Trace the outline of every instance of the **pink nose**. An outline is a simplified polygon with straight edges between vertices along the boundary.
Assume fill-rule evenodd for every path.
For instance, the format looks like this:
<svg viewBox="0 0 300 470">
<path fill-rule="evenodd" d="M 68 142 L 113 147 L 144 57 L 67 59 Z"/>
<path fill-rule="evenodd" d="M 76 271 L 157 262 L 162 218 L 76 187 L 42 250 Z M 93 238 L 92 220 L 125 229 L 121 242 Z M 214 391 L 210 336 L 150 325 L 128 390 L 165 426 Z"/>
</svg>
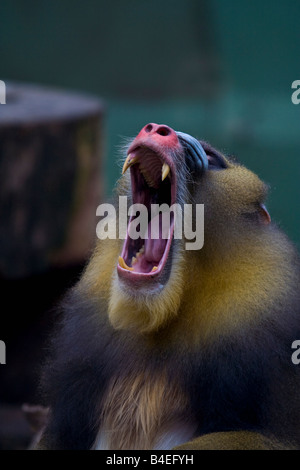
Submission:
<svg viewBox="0 0 300 470">
<path fill-rule="evenodd" d="M 166 146 L 170 148 L 177 147 L 179 143 L 178 138 L 176 133 L 173 129 L 166 125 L 157 124 L 153 123 L 149 123 L 141 130 L 136 139 L 150 139 L 160 145 Z"/>
</svg>

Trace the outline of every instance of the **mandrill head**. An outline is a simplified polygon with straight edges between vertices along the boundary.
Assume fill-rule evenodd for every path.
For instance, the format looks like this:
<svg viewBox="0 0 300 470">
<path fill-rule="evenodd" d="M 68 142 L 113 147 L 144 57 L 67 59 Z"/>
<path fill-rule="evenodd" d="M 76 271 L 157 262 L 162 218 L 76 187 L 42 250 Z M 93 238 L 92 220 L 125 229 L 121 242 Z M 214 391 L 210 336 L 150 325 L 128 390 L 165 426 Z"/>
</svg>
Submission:
<svg viewBox="0 0 300 470">
<path fill-rule="evenodd" d="M 96 300 L 105 301 L 110 322 L 115 329 L 132 329 L 141 333 L 157 333 L 162 329 L 170 331 L 188 324 L 190 329 L 205 332 L 224 321 L 224 326 L 229 325 L 227 312 L 234 307 L 235 313 L 234 324 L 238 324 L 238 317 L 249 311 L 249 303 L 255 305 L 264 300 L 275 287 L 276 280 L 265 283 L 262 290 L 259 286 L 262 278 L 280 262 L 276 249 L 277 245 L 282 247 L 282 238 L 271 235 L 274 231 L 269 215 L 264 205 L 266 186 L 257 176 L 242 166 L 230 160 L 209 145 L 187 134 L 175 131 L 168 126 L 151 123 L 146 125 L 129 146 L 118 188 L 118 196 L 128 196 L 128 206 L 136 207 L 127 218 L 128 225 L 125 240 L 100 240 L 81 282 L 81 288 L 90 292 Z M 161 213 L 157 208 L 163 205 Z"/>
</svg>

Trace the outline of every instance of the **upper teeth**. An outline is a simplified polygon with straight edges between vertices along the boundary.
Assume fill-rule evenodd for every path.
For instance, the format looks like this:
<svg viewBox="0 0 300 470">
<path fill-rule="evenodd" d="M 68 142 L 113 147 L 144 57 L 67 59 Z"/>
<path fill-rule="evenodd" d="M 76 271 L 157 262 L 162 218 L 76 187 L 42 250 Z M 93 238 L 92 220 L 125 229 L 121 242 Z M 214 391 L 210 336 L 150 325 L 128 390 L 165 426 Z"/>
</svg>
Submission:
<svg viewBox="0 0 300 470">
<path fill-rule="evenodd" d="M 144 177 L 148 185 L 148 186 L 158 188 L 158 184 L 154 181 L 149 173 L 145 168 L 140 166 L 140 170 Z"/>
<path fill-rule="evenodd" d="M 126 159 L 123 166 L 122 173 L 123 174 L 132 166 L 138 162 L 139 161 L 138 157 L 134 157 L 133 158 L 131 154 L 129 154 Z M 140 166 L 140 170 L 142 173 L 148 185 L 153 187 L 157 186 L 151 175 L 144 166 Z M 161 179 L 163 182 L 170 173 L 170 168 L 168 164 L 167 163 L 163 163 L 161 171 Z"/>
<path fill-rule="evenodd" d="M 170 172 L 170 168 L 168 164 L 166 163 L 164 163 L 162 167 L 162 180 L 163 182 L 166 177 L 167 177 Z"/>
<path fill-rule="evenodd" d="M 123 166 L 122 173 L 123 175 L 127 170 L 127 169 L 133 165 L 138 161 L 138 157 L 135 157 L 131 158 L 131 154 L 129 154 L 126 159 Z"/>
</svg>

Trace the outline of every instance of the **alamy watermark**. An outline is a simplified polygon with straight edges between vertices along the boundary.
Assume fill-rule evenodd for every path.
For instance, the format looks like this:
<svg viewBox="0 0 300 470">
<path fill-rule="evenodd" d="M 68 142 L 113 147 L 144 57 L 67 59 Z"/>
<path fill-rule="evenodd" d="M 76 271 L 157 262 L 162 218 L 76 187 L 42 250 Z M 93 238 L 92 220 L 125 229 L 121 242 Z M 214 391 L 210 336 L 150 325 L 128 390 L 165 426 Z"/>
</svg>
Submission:
<svg viewBox="0 0 300 470">
<path fill-rule="evenodd" d="M 174 229 L 174 239 L 181 239 L 190 240 L 185 243 L 185 250 L 200 250 L 204 244 L 204 204 L 185 204 L 181 207 L 177 202 L 170 206 L 167 204 L 151 204 L 149 209 L 143 204 L 137 203 L 131 205 L 128 210 L 128 200 L 127 196 L 119 196 L 119 213 L 117 221 L 117 213 L 115 207 L 111 204 L 103 204 L 99 205 L 96 211 L 96 215 L 102 217 L 96 228 L 97 237 L 102 240 L 107 238 L 112 239 L 126 239 L 127 233 L 131 239 L 168 239 L 172 236 L 171 231 L 172 224 Z M 131 218 L 128 226 L 128 216 Z"/>
<path fill-rule="evenodd" d="M 292 349 L 295 349 L 291 357 L 291 359 L 294 365 L 299 365 L 300 363 L 300 340 L 294 340 L 291 346 Z"/>
<path fill-rule="evenodd" d="M 291 100 L 293 104 L 298 105 L 300 102 L 300 80 L 296 80 L 292 82 L 291 88 L 296 90 L 292 93 Z"/>
<path fill-rule="evenodd" d="M 4 81 L 0 80 L 0 104 L 6 104 L 6 86 Z"/>
<path fill-rule="evenodd" d="M 0 340 L 0 364 L 6 364 L 6 346 L 4 342 Z"/>
</svg>

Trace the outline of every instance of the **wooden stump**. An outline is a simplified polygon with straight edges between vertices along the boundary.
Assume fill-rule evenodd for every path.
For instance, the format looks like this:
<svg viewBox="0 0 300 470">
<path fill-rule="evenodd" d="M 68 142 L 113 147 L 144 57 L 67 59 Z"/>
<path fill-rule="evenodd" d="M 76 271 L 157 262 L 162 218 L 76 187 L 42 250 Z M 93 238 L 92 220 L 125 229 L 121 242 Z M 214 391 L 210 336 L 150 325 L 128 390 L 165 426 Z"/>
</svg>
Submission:
<svg viewBox="0 0 300 470">
<path fill-rule="evenodd" d="M 17 279 L 42 272 L 52 267 L 74 265 L 84 261 L 88 255 L 95 238 L 95 209 L 100 202 L 102 186 L 101 162 L 102 125 L 104 108 L 102 103 L 97 99 L 66 92 L 28 85 L 14 84 L 7 84 L 6 104 L 0 106 L 0 277 L 7 279 Z"/>
</svg>

